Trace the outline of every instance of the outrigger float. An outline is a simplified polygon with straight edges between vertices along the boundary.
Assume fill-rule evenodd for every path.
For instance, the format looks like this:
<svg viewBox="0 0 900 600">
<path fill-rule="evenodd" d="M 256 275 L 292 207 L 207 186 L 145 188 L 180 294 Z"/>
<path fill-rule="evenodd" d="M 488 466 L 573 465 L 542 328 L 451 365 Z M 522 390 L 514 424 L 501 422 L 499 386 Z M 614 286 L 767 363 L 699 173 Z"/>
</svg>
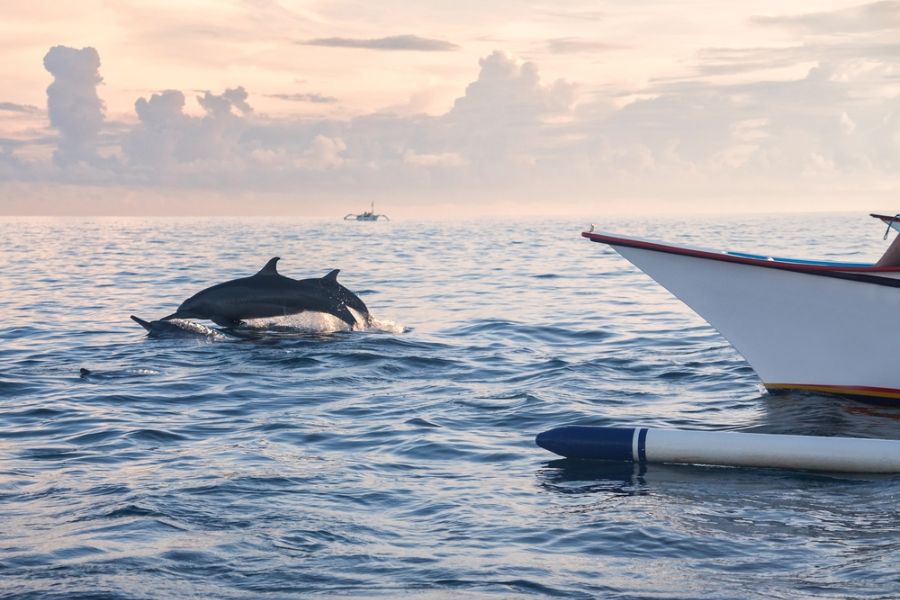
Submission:
<svg viewBox="0 0 900 600">
<path fill-rule="evenodd" d="M 737 252 L 706 250 L 594 231 L 581 233 L 591 241 L 606 244 L 681 300 L 722 334 L 750 364 L 769 391 L 800 390 L 853 396 L 900 405 L 900 266 L 884 259 L 899 247 L 897 239 L 883 259 L 876 264 L 793 259 Z M 886 220 L 889 226 L 900 225 L 900 217 L 873 215 Z"/>
<path fill-rule="evenodd" d="M 624 428 L 569 426 L 554 429 L 538 434 L 535 441 L 538 446 L 567 458 L 632 462 L 640 464 L 663 463 L 775 468 L 852 473 L 900 473 L 900 441 L 894 440 L 750 433 L 719 431 L 692 431 L 650 428 Z"/>
</svg>

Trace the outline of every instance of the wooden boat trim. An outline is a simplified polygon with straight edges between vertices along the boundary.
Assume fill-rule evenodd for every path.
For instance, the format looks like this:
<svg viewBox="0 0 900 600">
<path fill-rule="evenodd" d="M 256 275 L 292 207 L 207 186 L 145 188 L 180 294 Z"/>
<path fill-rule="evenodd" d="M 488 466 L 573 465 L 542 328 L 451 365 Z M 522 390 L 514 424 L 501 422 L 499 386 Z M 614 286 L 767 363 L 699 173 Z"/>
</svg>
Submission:
<svg viewBox="0 0 900 600">
<path fill-rule="evenodd" d="M 846 396 L 858 396 L 871 398 L 900 399 L 900 389 L 865 386 L 827 385 L 803 384 L 769 383 L 764 383 L 765 388 L 771 392 L 786 391 L 799 391 L 806 392 L 825 393 Z"/>
</svg>

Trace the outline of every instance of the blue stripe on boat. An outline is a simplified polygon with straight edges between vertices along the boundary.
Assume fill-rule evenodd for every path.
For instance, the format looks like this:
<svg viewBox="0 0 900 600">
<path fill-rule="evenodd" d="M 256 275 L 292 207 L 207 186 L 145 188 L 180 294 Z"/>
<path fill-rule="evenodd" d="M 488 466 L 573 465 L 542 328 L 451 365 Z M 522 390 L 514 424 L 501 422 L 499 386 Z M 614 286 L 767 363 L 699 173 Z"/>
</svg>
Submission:
<svg viewBox="0 0 900 600">
<path fill-rule="evenodd" d="M 842 268 L 856 268 L 872 266 L 872 263 L 843 262 L 819 260 L 801 259 L 782 257 L 775 257 L 735 251 L 726 251 L 725 254 L 741 258 L 746 258 L 755 260 L 772 261 L 804 265 L 811 265 Z"/>
</svg>

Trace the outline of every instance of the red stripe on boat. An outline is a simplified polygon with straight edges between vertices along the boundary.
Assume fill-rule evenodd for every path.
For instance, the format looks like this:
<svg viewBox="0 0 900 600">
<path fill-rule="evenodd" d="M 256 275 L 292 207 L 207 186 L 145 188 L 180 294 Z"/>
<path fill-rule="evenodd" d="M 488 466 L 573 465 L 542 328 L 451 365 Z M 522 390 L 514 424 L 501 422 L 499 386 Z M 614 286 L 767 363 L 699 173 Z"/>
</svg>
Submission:
<svg viewBox="0 0 900 600">
<path fill-rule="evenodd" d="M 863 396 L 900 399 L 900 389 L 864 386 L 823 385 L 803 384 L 793 384 L 765 383 L 764 386 L 770 390 L 788 390 L 818 392 L 850 396 Z"/>
</svg>

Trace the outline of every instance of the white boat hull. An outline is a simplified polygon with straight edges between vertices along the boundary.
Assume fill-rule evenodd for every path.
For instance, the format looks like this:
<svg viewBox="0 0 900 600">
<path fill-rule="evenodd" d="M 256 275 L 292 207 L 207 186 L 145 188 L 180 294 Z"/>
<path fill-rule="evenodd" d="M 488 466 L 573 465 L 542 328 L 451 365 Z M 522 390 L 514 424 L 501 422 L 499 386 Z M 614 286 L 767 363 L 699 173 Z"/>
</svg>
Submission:
<svg viewBox="0 0 900 600">
<path fill-rule="evenodd" d="M 681 300 L 719 331 L 748 361 L 768 389 L 796 389 L 900 399 L 900 287 L 896 287 L 898 272 L 885 272 L 854 279 L 841 278 L 856 276 L 842 271 L 801 271 L 763 266 L 761 261 L 737 262 L 731 258 L 723 259 L 612 243 L 602 240 Z"/>
</svg>

